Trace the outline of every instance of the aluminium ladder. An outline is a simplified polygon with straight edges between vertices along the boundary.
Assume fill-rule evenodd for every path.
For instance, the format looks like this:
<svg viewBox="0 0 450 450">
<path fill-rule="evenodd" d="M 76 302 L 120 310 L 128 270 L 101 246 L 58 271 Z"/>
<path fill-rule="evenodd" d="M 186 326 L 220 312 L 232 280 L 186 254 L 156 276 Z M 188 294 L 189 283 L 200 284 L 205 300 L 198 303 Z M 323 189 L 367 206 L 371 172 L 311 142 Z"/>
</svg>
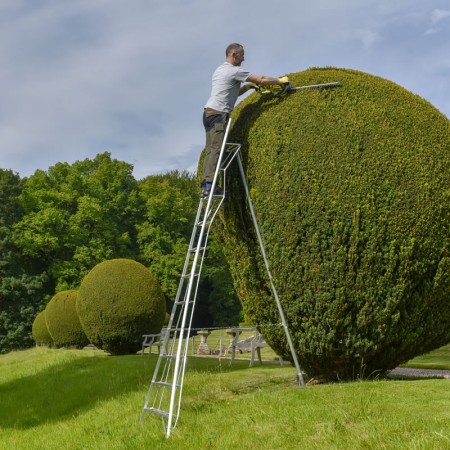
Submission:
<svg viewBox="0 0 450 450">
<path fill-rule="evenodd" d="M 191 237 L 183 269 L 171 314 L 160 348 L 159 355 L 141 415 L 141 421 L 147 411 L 161 416 L 166 436 L 169 437 L 172 429 L 176 426 L 179 417 L 187 358 L 188 345 L 195 305 L 207 243 L 212 224 L 225 198 L 226 186 L 226 172 L 233 160 L 237 159 L 253 221 L 272 289 L 280 314 L 283 326 L 297 371 L 299 384 L 304 385 L 303 378 L 283 312 L 273 281 L 249 193 L 244 171 L 239 153 L 241 144 L 226 143 L 231 123 L 229 119 L 219 157 L 210 194 L 207 198 L 200 198 L 199 204 Z M 216 195 L 215 190 L 221 174 L 223 185 L 223 193 Z"/>
</svg>

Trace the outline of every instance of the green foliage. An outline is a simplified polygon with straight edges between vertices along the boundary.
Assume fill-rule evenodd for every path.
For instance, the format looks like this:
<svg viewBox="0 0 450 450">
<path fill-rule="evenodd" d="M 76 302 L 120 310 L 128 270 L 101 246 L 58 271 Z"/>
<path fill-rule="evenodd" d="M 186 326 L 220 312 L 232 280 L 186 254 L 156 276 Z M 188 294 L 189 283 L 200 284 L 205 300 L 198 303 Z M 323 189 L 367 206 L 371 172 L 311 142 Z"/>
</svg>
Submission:
<svg viewBox="0 0 450 450">
<path fill-rule="evenodd" d="M 9 170 L 0 169 L 0 230 L 4 227 L 12 224 L 19 220 L 22 212 L 19 201 L 19 196 L 21 192 L 21 184 L 20 177 Z"/>
<path fill-rule="evenodd" d="M 136 226 L 138 233 L 137 239 L 140 247 L 141 262 L 149 266 L 150 270 L 161 282 L 161 286 L 168 303 L 175 299 L 181 272 L 188 248 L 199 200 L 196 178 L 187 172 L 172 171 L 163 175 L 150 176 L 139 182 L 141 199 L 145 204 L 145 216 L 143 221 Z M 208 253 L 203 269 L 193 321 L 194 327 L 237 325 L 240 320 L 241 305 L 235 293 L 229 267 L 220 247 L 213 236 L 208 243 Z"/>
<path fill-rule="evenodd" d="M 57 291 L 77 288 L 83 277 L 98 262 L 116 257 L 134 256 L 137 251 L 134 226 L 141 213 L 137 187 L 137 183 L 132 175 L 132 165 L 112 159 L 108 152 L 96 156 L 94 160 L 77 161 L 72 165 L 65 163 L 58 163 L 46 172 L 38 170 L 34 175 L 25 180 L 20 198 L 25 213 L 22 219 L 14 227 L 17 241 L 24 255 L 30 259 L 37 261 L 53 282 L 53 289 Z"/>
<path fill-rule="evenodd" d="M 80 287 L 77 305 L 77 311 L 84 330 L 90 341 L 99 348 L 103 349 L 113 354 L 135 353 L 141 347 L 143 334 L 157 333 L 161 330 L 166 312 L 164 296 L 157 280 L 142 264 L 128 259 L 115 259 L 100 263 L 93 268 L 83 280 Z"/>
<path fill-rule="evenodd" d="M 263 97 L 253 93 L 235 109 L 230 141 L 243 143 L 243 157 L 251 193 L 274 278 L 302 366 L 310 375 L 331 379 L 364 376 L 391 368 L 417 355 L 447 343 L 450 339 L 450 134 L 450 121 L 427 102 L 389 81 L 357 71 L 328 68 L 290 74 L 294 86 L 341 80 L 343 86 L 336 89 L 299 91 L 280 98 Z M 221 233 L 246 316 L 255 323 L 279 323 L 279 316 L 271 295 L 238 174 L 231 177 L 233 196 L 226 204 Z M 287 359 L 289 354 L 282 330 L 272 327 L 264 333 L 270 345 Z"/>
<path fill-rule="evenodd" d="M 22 186 L 20 177 L 9 170 L 0 169 L 0 353 L 4 353 L 14 349 L 24 348 L 33 345 L 31 332 L 33 320 L 41 305 L 44 285 L 46 281 L 46 276 L 34 273 L 34 268 L 28 262 L 22 253 L 14 238 L 13 227 L 16 222 L 21 219 L 23 212 L 19 202 Z"/>
<path fill-rule="evenodd" d="M 224 253 L 223 245 L 215 235 L 211 234 L 208 241 L 208 249 L 203 268 L 204 273 L 203 282 L 203 292 L 200 293 L 198 301 L 198 309 L 204 309 L 208 314 L 210 318 L 209 322 L 200 323 L 195 322 L 195 327 L 208 326 L 220 327 L 227 326 L 237 326 L 242 320 L 242 307 L 233 284 L 233 280 L 231 275 L 229 266 Z"/>
<path fill-rule="evenodd" d="M 161 282 L 162 289 L 167 298 L 173 300 L 176 295 L 180 275 L 188 247 L 198 202 L 198 195 L 196 191 L 193 175 L 186 172 L 173 171 L 163 175 L 150 176 L 139 182 L 140 197 L 145 206 L 145 213 L 142 221 L 136 225 L 137 233 L 137 240 L 139 244 L 142 262 L 149 266 L 150 270 Z"/>
<path fill-rule="evenodd" d="M 40 312 L 36 315 L 35 319 L 32 325 L 32 332 L 33 338 L 37 346 L 46 346 L 50 347 L 53 343 L 53 340 L 51 336 L 46 323 L 45 314 L 45 310 Z"/>
<path fill-rule="evenodd" d="M 198 202 L 198 187 L 191 173 L 176 171 L 150 176 L 138 182 L 132 177 L 132 165 L 111 158 L 110 153 L 102 153 L 91 160 L 77 161 L 73 164 L 59 163 L 45 171 L 38 170 L 31 177 L 21 180 L 19 176 L 8 170 L 0 170 L 0 353 L 33 345 L 31 326 L 36 315 L 56 292 L 78 288 L 83 278 L 97 263 L 114 258 L 129 258 L 147 265 L 160 281 L 167 303 L 174 300 L 189 241 Z M 232 284 L 227 265 L 223 263 L 219 271 L 214 266 L 210 274 L 207 267 L 202 281 L 200 301 L 205 306 L 196 310 L 196 315 L 202 316 L 201 325 L 211 325 L 224 319 L 220 307 L 215 307 L 211 302 L 222 302 L 228 305 L 226 315 L 240 306 L 232 290 Z M 216 251 L 211 249 L 209 253 L 214 259 Z"/>
<path fill-rule="evenodd" d="M 87 345 L 89 341 L 82 328 L 76 309 L 76 304 L 78 295 L 78 291 L 74 290 L 68 290 L 57 293 L 50 301 L 47 305 L 45 311 L 45 321 L 53 342 L 56 347 L 69 347 L 82 348 Z"/>
</svg>

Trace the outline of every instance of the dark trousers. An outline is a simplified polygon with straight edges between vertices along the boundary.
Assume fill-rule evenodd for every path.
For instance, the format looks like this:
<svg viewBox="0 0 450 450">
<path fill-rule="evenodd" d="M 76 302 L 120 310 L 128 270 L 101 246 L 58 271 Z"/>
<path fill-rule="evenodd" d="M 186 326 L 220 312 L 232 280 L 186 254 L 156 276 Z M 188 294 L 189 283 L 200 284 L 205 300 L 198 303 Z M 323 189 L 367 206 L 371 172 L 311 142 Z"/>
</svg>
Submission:
<svg viewBox="0 0 450 450">
<path fill-rule="evenodd" d="M 221 113 L 209 115 L 204 110 L 203 117 L 203 124 L 205 129 L 206 135 L 205 156 L 202 171 L 202 182 L 212 182 L 213 180 L 225 133 L 227 123 L 229 115 L 226 113 Z"/>
</svg>

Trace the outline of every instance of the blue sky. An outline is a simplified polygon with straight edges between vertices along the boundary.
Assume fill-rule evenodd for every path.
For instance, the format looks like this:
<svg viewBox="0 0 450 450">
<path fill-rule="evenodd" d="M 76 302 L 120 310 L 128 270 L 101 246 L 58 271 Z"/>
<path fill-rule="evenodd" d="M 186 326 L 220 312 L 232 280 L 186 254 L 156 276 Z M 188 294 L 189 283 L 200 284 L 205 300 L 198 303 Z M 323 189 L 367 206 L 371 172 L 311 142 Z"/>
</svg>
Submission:
<svg viewBox="0 0 450 450">
<path fill-rule="evenodd" d="M 277 76 L 318 66 L 330 66 L 356 69 L 391 80 L 426 99 L 450 118 L 450 2 L 446 0 L 287 0 L 282 2 L 227 0 L 168 0 L 164 2 L 149 0 L 0 0 L 0 167 L 13 170 L 23 177 L 62 161 L 72 163 L 108 150 L 116 158 L 133 164 L 136 179 L 174 169 L 195 171 L 204 140 L 201 113 L 210 91 L 210 79 L 213 71 L 224 59 L 225 46 L 231 42 L 240 42 L 245 46 L 246 60 L 243 65 L 255 74 Z"/>
</svg>

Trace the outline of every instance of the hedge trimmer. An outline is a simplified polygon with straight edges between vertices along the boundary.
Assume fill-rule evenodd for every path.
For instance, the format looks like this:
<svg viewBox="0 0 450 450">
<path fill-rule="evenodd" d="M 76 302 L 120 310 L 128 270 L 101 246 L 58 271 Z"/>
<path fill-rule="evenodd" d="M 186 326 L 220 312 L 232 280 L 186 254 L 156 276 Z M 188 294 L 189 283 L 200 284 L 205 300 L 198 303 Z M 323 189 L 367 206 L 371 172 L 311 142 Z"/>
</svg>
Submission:
<svg viewBox="0 0 450 450">
<path fill-rule="evenodd" d="M 293 87 L 290 82 L 280 85 L 276 84 L 272 85 L 267 85 L 263 86 L 259 85 L 255 85 L 254 89 L 261 94 L 272 94 L 277 97 L 300 90 L 313 89 L 317 89 L 337 87 L 343 84 L 339 82 L 332 82 L 317 84 L 303 86 Z"/>
</svg>

